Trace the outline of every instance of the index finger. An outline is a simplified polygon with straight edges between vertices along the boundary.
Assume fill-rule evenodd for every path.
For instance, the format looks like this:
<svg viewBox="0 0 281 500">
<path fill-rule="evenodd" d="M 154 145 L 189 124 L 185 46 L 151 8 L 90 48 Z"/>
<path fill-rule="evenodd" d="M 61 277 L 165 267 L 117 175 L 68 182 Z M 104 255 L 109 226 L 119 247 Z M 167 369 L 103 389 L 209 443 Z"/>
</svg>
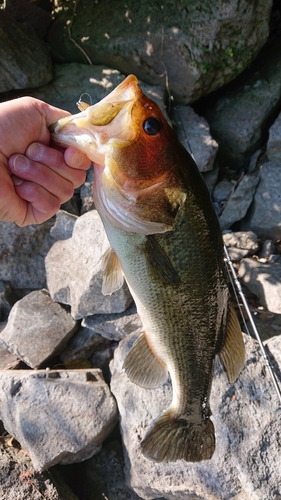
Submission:
<svg viewBox="0 0 281 500">
<path fill-rule="evenodd" d="M 37 100 L 38 106 L 43 113 L 44 113 L 46 125 L 48 127 L 57 121 L 61 118 L 67 116 L 69 116 L 71 113 L 65 110 L 58 108 L 47 103 L 43 101 Z"/>
</svg>

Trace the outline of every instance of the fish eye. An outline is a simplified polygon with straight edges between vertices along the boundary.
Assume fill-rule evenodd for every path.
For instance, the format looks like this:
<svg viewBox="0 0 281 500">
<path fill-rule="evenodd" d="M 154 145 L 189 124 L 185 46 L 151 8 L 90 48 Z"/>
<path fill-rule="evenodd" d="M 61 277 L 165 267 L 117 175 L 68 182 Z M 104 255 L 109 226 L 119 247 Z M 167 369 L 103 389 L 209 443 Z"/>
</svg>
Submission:
<svg viewBox="0 0 281 500">
<path fill-rule="evenodd" d="M 161 126 L 159 121 L 155 118 L 153 117 L 149 117 L 151 118 L 147 118 L 143 123 L 143 128 L 146 133 L 147 134 L 153 136 L 157 135 L 160 130 Z"/>
</svg>

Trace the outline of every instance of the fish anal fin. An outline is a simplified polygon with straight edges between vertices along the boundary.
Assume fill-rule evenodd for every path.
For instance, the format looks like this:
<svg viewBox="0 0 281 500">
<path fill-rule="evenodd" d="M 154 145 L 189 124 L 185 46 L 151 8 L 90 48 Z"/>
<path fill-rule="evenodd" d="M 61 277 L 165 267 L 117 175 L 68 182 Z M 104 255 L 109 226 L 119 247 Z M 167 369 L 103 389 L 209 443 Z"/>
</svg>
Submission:
<svg viewBox="0 0 281 500">
<path fill-rule="evenodd" d="M 123 284 L 124 278 L 122 269 L 121 264 L 117 255 L 113 249 L 109 248 L 104 254 L 102 259 L 101 268 L 103 271 L 103 278 L 102 291 L 103 295 L 110 295 L 114 292 L 121 288 Z"/>
<path fill-rule="evenodd" d="M 233 307 L 229 306 L 227 321 L 227 328 L 225 341 L 222 348 L 218 354 L 220 360 L 227 374 L 229 382 L 232 383 L 236 380 L 245 363 L 245 348 L 241 330 L 239 322 L 235 311 Z"/>
<path fill-rule="evenodd" d="M 177 418 L 172 409 L 173 408 L 169 408 L 158 418 L 154 422 L 141 443 L 142 452 L 145 457 L 156 462 L 174 462 L 180 459 L 190 462 L 196 462 L 211 459 L 215 449 L 215 436 L 214 427 L 212 421 L 208 418 L 198 423 L 194 423 L 182 418 Z"/>
<path fill-rule="evenodd" d="M 153 270 L 152 275 L 157 279 L 163 283 L 167 285 L 179 285 L 181 280 L 177 272 L 169 258 L 166 254 L 164 250 L 153 235 L 148 235 L 146 241 L 145 250 L 147 261 L 152 270 Z"/>
<path fill-rule="evenodd" d="M 131 381 L 144 388 L 156 388 L 167 381 L 168 376 L 168 372 L 166 367 L 152 351 L 148 343 L 145 333 L 143 331 L 136 341 L 126 357 L 123 367 Z"/>
</svg>

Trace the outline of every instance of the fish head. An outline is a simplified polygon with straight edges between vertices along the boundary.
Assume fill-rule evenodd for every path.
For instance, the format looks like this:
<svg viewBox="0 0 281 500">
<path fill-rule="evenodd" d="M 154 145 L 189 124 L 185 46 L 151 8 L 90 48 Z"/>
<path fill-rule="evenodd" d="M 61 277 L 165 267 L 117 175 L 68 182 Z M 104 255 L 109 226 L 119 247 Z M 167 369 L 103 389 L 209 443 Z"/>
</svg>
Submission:
<svg viewBox="0 0 281 500">
<path fill-rule="evenodd" d="M 59 145 L 66 147 L 71 145 L 76 147 L 87 155 L 95 164 L 95 175 L 94 196 L 95 202 L 103 212 L 108 212 L 110 206 L 115 215 L 119 213 L 117 226 L 124 215 L 134 216 L 134 222 L 126 229 L 131 231 L 134 225 L 136 232 L 143 232 L 147 234 L 154 232 L 162 232 L 171 229 L 171 213 L 167 217 L 159 214 L 163 208 L 167 209 L 167 197 L 175 198 L 173 192 L 175 185 L 175 181 L 171 189 L 171 175 L 175 170 L 177 163 L 177 153 L 178 143 L 173 131 L 156 103 L 143 94 L 134 75 L 130 75 L 116 88 L 108 95 L 98 103 L 88 107 L 78 114 L 62 118 L 58 122 L 51 126 L 52 140 Z M 151 218 L 157 223 L 162 221 L 165 225 L 141 229 L 135 222 L 146 219 L 151 223 Z M 158 214 L 154 202 L 158 199 Z M 151 212 L 151 205 L 155 206 Z M 125 225 L 121 222 L 121 228 Z"/>
</svg>

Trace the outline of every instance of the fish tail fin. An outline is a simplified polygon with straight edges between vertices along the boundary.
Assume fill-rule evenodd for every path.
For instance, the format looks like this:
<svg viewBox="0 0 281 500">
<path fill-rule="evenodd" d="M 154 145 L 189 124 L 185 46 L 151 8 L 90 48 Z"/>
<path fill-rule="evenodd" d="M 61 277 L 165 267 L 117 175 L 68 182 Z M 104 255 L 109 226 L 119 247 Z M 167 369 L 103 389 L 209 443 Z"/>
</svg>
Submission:
<svg viewBox="0 0 281 500">
<path fill-rule="evenodd" d="M 215 449 L 215 437 L 214 426 L 212 422 L 209 418 L 203 420 L 199 423 L 190 422 L 185 419 L 176 417 L 171 407 L 156 420 L 146 435 L 141 444 L 142 453 L 145 457 L 157 462 L 173 462 L 179 459 L 182 459 L 188 462 L 197 462 L 204 460 L 211 459 Z"/>
</svg>

